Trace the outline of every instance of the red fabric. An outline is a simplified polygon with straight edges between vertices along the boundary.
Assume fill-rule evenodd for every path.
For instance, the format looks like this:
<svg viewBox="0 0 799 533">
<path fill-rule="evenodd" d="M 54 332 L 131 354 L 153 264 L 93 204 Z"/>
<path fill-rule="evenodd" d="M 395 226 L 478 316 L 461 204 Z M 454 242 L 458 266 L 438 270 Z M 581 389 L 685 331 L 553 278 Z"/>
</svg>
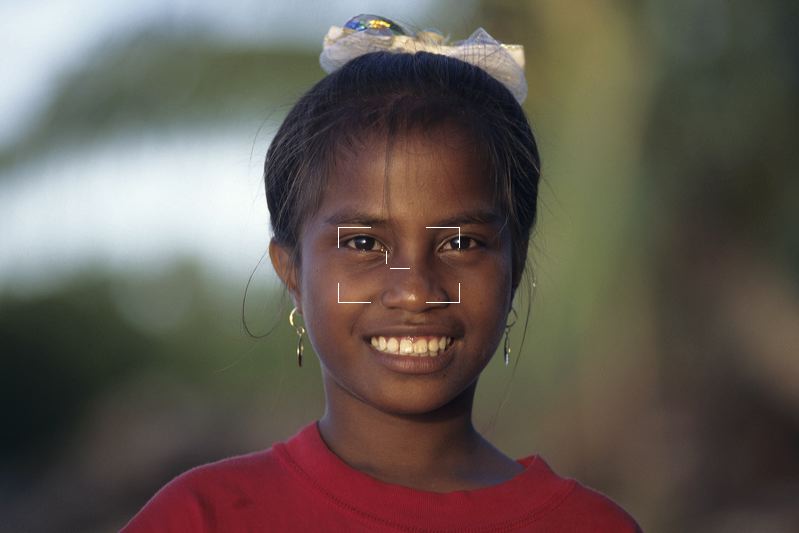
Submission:
<svg viewBox="0 0 799 533">
<path fill-rule="evenodd" d="M 636 532 L 640 530 L 633 519 L 609 499 L 571 480 L 558 477 L 540 457 L 532 456 L 519 460 L 527 469 L 506 483 L 477 490 L 433 493 L 381 482 L 348 466 L 330 451 L 321 438 L 316 423 L 311 423 L 285 443 L 276 444 L 271 449 L 195 468 L 179 476 L 159 491 L 122 531 L 126 533 L 155 532 L 257 532 L 306 532 L 313 531 L 342 532 L 427 531 L 490 532 L 531 531 L 552 533 L 567 532 Z"/>
</svg>

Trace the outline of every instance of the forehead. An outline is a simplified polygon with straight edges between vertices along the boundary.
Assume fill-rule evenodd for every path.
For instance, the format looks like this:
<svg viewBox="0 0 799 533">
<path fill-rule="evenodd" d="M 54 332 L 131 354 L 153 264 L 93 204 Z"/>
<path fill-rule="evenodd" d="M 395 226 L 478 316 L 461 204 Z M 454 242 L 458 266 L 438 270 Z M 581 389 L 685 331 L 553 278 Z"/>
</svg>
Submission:
<svg viewBox="0 0 799 533">
<path fill-rule="evenodd" d="M 393 216 L 422 216 L 446 210 L 462 211 L 471 209 L 488 210 L 494 208 L 493 184 L 480 145 L 473 137 L 456 128 L 444 125 L 430 130 L 418 129 L 393 136 L 381 135 L 366 136 L 339 151 L 327 179 L 321 210 L 326 212 L 348 206 L 355 206 L 361 209 L 388 211 Z"/>
</svg>

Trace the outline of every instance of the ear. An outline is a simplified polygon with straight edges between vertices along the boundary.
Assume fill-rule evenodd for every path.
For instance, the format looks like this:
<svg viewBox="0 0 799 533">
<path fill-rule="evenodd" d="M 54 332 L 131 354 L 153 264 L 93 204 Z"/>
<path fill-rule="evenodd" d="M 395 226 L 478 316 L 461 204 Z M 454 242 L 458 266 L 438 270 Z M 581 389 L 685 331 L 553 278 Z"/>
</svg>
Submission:
<svg viewBox="0 0 799 533">
<path fill-rule="evenodd" d="M 269 255 L 274 269 L 281 280 L 291 295 L 295 306 L 300 314 L 302 314 L 301 301 L 296 266 L 292 260 L 292 253 L 288 248 L 278 243 L 273 238 L 269 245 Z"/>
</svg>

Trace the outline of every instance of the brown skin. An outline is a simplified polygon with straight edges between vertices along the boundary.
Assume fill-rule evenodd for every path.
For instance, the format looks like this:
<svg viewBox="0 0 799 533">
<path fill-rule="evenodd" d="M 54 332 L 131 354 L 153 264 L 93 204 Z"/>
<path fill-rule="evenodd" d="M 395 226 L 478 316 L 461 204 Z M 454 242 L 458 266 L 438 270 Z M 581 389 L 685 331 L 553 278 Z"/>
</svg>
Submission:
<svg viewBox="0 0 799 533">
<path fill-rule="evenodd" d="M 513 296 L 511 240 L 492 201 L 491 188 L 473 142 L 450 126 L 435 132 L 406 134 L 393 148 L 387 168 L 385 142 L 367 142 L 361 149 L 340 157 L 318 212 L 303 225 L 300 242 L 301 264 L 296 268 L 290 267 L 290 251 L 272 241 L 269 252 L 273 265 L 288 288 L 305 323 L 312 344 L 321 361 L 327 408 L 318 426 L 330 449 L 349 465 L 383 481 L 434 492 L 473 489 L 501 483 L 522 471 L 523 467 L 497 450 L 474 429 L 471 416 L 473 399 L 479 374 L 490 360 L 502 335 Z M 368 341 L 373 334 L 422 331 L 454 337 L 449 364 L 430 373 L 412 374 L 398 372 L 381 363 Z M 478 212 L 493 215 L 495 220 L 441 223 Z M 337 302 L 337 282 L 341 288 L 341 301 L 372 301 L 368 304 L 342 304 Z M 460 225 L 462 238 L 458 245 L 458 229 L 426 229 L 445 225 Z M 458 300 L 458 281 L 461 285 L 461 303 L 425 303 Z M 342 229 L 338 226 L 368 226 L 372 229 Z M 411 267 L 407 270 L 389 270 L 390 266 Z M 354 212 L 367 216 L 342 216 Z"/>
</svg>

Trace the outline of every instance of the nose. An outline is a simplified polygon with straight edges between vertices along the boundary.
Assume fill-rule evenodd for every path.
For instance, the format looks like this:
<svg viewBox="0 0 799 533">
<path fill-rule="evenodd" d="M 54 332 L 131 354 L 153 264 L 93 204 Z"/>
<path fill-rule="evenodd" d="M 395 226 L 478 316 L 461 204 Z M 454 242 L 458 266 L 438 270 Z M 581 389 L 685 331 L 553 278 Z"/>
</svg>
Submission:
<svg viewBox="0 0 799 533">
<path fill-rule="evenodd" d="M 388 272 L 385 285 L 380 301 L 387 308 L 400 309 L 416 313 L 435 308 L 446 307 L 448 303 L 456 300 L 458 296 L 451 298 L 447 291 L 442 284 L 442 273 L 436 267 L 433 260 L 422 258 L 415 260 L 407 256 L 399 256 L 388 261 Z M 447 286 L 452 285 L 457 294 L 458 285 L 456 280 L 454 283 L 447 283 Z"/>
</svg>

